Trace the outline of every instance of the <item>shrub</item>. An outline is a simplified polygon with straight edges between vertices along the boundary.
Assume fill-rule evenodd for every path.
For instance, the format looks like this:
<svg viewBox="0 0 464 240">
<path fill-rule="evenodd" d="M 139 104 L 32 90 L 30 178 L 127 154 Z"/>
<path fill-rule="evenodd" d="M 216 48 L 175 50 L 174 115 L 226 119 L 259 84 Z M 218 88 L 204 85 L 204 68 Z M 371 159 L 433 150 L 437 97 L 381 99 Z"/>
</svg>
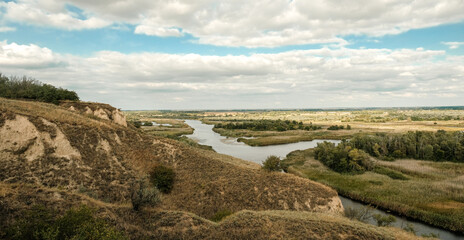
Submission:
<svg viewBox="0 0 464 240">
<path fill-rule="evenodd" d="M 150 205 L 154 205 L 158 204 L 161 200 L 161 195 L 158 189 L 149 185 L 147 178 L 148 177 L 143 177 L 134 181 L 131 185 L 131 199 L 132 205 L 134 210 L 138 211 L 142 206 Z"/>
<path fill-rule="evenodd" d="M 175 178 L 175 173 L 173 169 L 169 167 L 162 165 L 158 165 L 154 167 L 150 173 L 150 179 L 153 185 L 157 188 L 162 192 L 165 193 L 169 193 L 172 189 L 174 184 Z"/>
<path fill-rule="evenodd" d="M 225 218 L 226 217 L 232 214 L 233 214 L 233 212 L 227 209 L 223 209 L 225 210 L 220 210 L 215 213 L 215 214 L 211 219 L 211 221 L 218 222 Z"/>
<path fill-rule="evenodd" d="M 132 122 L 131 122 L 134 127 L 139 128 L 143 125 L 142 124 L 140 121 L 134 121 Z"/>
<path fill-rule="evenodd" d="M 402 227 L 402 229 L 408 232 L 410 232 L 414 234 L 416 234 L 416 231 L 413 224 L 409 223 L 407 223 L 406 226 Z"/>
<path fill-rule="evenodd" d="M 330 126 L 326 129 L 329 130 L 337 130 L 344 129 L 344 126 L 342 125 L 334 125 Z"/>
<path fill-rule="evenodd" d="M 346 208 L 344 213 L 345 217 L 363 222 L 368 222 L 369 219 L 372 218 L 372 214 L 373 208 L 369 206 L 362 206 L 364 207 L 356 208 L 348 207 Z"/>
<path fill-rule="evenodd" d="M 282 169 L 281 163 L 281 159 L 278 157 L 274 155 L 271 155 L 270 157 L 269 155 L 265 161 L 263 161 L 263 165 L 262 168 L 268 171 L 281 171 Z"/>
<path fill-rule="evenodd" d="M 67 211 L 63 216 L 57 217 L 57 213 L 44 207 L 39 205 L 34 205 L 31 210 L 25 211 L 21 218 L 15 224 L 8 226 L 6 233 L 6 239 L 45 239 L 49 240 L 68 239 L 85 239 L 106 240 L 113 239 L 117 240 L 124 239 L 128 239 L 123 233 L 108 225 L 105 220 L 94 217 L 94 210 L 84 205 L 78 208 L 73 208 Z"/>
<path fill-rule="evenodd" d="M 374 214 L 373 217 L 377 222 L 377 225 L 382 227 L 385 226 L 390 226 L 394 221 L 395 223 L 396 219 L 394 216 L 390 215 Z"/>
</svg>

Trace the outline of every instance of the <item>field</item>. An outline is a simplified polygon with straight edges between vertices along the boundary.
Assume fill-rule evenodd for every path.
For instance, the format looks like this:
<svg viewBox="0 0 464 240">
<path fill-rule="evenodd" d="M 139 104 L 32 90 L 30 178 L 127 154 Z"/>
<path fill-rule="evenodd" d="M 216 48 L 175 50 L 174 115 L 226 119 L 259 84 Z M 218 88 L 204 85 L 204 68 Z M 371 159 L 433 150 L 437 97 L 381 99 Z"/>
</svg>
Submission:
<svg viewBox="0 0 464 240">
<path fill-rule="evenodd" d="M 240 123 L 261 120 L 284 120 L 302 122 L 306 127 L 310 124 L 322 127 L 318 130 L 259 131 L 247 129 L 234 129 L 214 128 L 215 131 L 224 136 L 235 137 L 254 137 L 250 139 L 243 138 L 239 140 L 251 146 L 262 146 L 307 141 L 315 139 L 339 139 L 348 138 L 360 132 L 367 133 L 383 132 L 388 133 L 397 133 L 411 131 L 435 131 L 439 130 L 452 131 L 464 131 L 464 111 L 461 107 L 445 108 L 378 109 L 322 110 L 254 111 L 188 111 L 184 112 L 178 111 L 127 111 L 128 120 L 139 121 L 155 120 L 161 123 L 167 119 L 198 119 L 208 124 Z M 177 125 L 170 128 L 147 128 L 147 130 L 156 135 L 167 136 L 178 136 L 189 132 L 188 126 Z M 333 125 L 344 126 L 343 130 L 327 130 Z M 348 124 L 351 129 L 346 129 Z"/>
<path fill-rule="evenodd" d="M 301 151 L 296 151 L 289 154 L 284 162 L 290 166 L 288 171 L 299 176 L 303 176 L 315 181 L 323 183 L 336 189 L 341 195 L 399 213 L 399 214 L 421 220 L 430 224 L 464 233 L 464 164 L 447 162 L 434 162 L 406 159 L 397 160 L 393 162 L 383 161 L 374 159 L 376 166 L 373 171 L 369 171 L 363 174 L 355 175 L 337 173 L 329 169 L 314 158 L 312 149 Z"/>
</svg>

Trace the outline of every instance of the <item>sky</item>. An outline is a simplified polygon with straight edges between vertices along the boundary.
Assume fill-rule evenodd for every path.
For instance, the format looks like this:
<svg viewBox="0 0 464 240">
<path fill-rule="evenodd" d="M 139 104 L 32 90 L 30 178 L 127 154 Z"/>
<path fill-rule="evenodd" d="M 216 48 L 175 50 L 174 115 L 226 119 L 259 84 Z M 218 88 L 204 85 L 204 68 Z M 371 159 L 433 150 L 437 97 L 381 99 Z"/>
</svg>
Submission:
<svg viewBox="0 0 464 240">
<path fill-rule="evenodd" d="M 341 0 L 227 0 L 221 1 L 201 0 L 17 0 L 13 1 L 0 1 L 0 73 L 9 76 L 27 76 L 52 85 L 76 91 L 82 100 L 107 103 L 125 110 L 250 109 L 437 106 L 464 106 L 464 0 L 359 0 L 355 1 Z"/>
</svg>

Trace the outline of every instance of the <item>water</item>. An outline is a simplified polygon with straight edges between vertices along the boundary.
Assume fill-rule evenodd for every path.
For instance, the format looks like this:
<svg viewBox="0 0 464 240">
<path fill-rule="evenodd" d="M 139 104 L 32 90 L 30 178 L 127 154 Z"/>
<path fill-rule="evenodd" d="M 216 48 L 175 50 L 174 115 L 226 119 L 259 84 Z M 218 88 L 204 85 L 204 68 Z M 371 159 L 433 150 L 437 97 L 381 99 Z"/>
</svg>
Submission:
<svg viewBox="0 0 464 240">
<path fill-rule="evenodd" d="M 216 152 L 229 155 L 246 160 L 261 164 L 269 155 L 275 155 L 283 158 L 289 153 L 296 150 L 301 150 L 315 147 L 319 142 L 323 142 L 324 140 L 307 141 L 296 143 L 277 145 L 258 147 L 252 147 L 240 142 L 237 142 L 237 138 L 230 138 L 222 136 L 212 131 L 213 125 L 204 124 L 197 120 L 185 120 L 186 123 L 196 130 L 192 135 L 187 135 L 187 137 L 196 140 L 201 144 L 212 146 Z M 430 226 L 419 222 L 413 221 L 395 215 L 397 221 L 392 225 L 401 228 L 406 226 L 411 223 L 417 235 L 422 236 L 420 235 L 433 233 L 437 235 L 442 239 L 447 240 L 463 240 L 464 236 L 460 235 L 441 229 Z M 347 198 L 340 196 L 344 208 L 355 208 L 357 209 L 365 207 L 365 205 Z M 375 209 L 372 214 L 380 214 L 387 215 L 385 211 Z M 376 225 L 375 219 L 370 219 L 368 223 Z M 331 142 L 336 143 L 341 142 L 336 140 L 328 140 Z"/>
<path fill-rule="evenodd" d="M 168 123 L 162 124 L 157 123 L 153 121 L 152 122 L 153 126 L 163 126 L 172 127 L 172 125 Z"/>
<path fill-rule="evenodd" d="M 273 155 L 283 158 L 290 152 L 297 150 L 302 150 L 315 147 L 319 143 L 324 141 L 324 140 L 302 141 L 302 142 L 286 144 L 266 146 L 252 147 L 241 142 L 237 142 L 237 138 L 224 137 L 217 133 L 212 131 L 213 125 L 204 124 L 200 121 L 196 120 L 185 120 L 186 123 L 195 129 L 193 135 L 188 135 L 186 136 L 197 141 L 201 144 L 212 146 L 216 152 L 229 155 L 246 160 L 261 164 L 268 156 Z M 341 142 L 337 140 L 325 140 L 336 143 Z"/>
<path fill-rule="evenodd" d="M 388 213 L 382 210 L 373 209 L 371 214 L 394 215 L 396 218 L 396 222 L 393 223 L 392 226 L 400 228 L 404 228 L 409 224 L 411 224 L 416 232 L 416 235 L 420 236 L 424 235 L 428 235 L 432 233 L 439 237 L 440 239 L 449 240 L 460 240 L 464 239 L 464 236 L 460 235 L 441 229 L 430 226 L 426 224 L 409 220 L 403 217 L 400 217 L 390 213 Z M 345 209 L 348 208 L 353 208 L 357 209 L 364 208 L 365 204 L 358 202 L 352 200 L 341 196 L 339 196 Z M 377 224 L 374 218 L 369 218 L 368 223 L 375 225 Z"/>
</svg>

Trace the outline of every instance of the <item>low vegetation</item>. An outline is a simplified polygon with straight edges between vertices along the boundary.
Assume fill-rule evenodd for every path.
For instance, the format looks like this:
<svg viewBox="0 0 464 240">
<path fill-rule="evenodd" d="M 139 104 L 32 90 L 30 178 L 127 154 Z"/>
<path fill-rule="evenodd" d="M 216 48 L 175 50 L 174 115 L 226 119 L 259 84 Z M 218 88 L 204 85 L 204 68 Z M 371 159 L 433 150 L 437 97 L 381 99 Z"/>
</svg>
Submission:
<svg viewBox="0 0 464 240">
<path fill-rule="evenodd" d="M 159 191 L 156 187 L 150 186 L 147 177 L 143 177 L 134 181 L 131 185 L 131 201 L 133 209 L 137 211 L 142 207 L 149 206 L 153 207 L 161 201 L 161 195 Z"/>
<path fill-rule="evenodd" d="M 218 222 L 222 220 L 228 216 L 233 214 L 233 212 L 227 209 L 225 209 L 217 211 L 211 219 L 211 221 Z"/>
<path fill-rule="evenodd" d="M 150 172 L 150 180 L 153 185 L 154 186 L 162 192 L 165 193 L 169 193 L 173 189 L 175 178 L 175 174 L 174 169 L 164 165 L 156 165 Z"/>
<path fill-rule="evenodd" d="M 262 165 L 262 169 L 269 171 L 277 171 L 279 172 L 283 170 L 281 164 L 281 159 L 278 157 L 274 155 L 273 155 L 266 157 L 266 160 L 264 160 Z"/>
<path fill-rule="evenodd" d="M 118 231 L 104 220 L 94 216 L 94 210 L 84 205 L 78 208 L 73 208 L 69 210 L 61 217 L 53 210 L 40 205 L 35 205 L 29 210 L 22 212 L 22 218 L 18 219 L 12 224 L 6 227 L 5 235 L 0 237 L 5 239 L 18 240 L 32 239 L 41 240 L 82 239 L 107 240 L 124 240 L 129 239 L 124 232 Z"/>
<path fill-rule="evenodd" d="M 339 194 L 359 201 L 386 209 L 404 216 L 420 220 L 430 224 L 457 232 L 464 233 L 464 181 L 463 177 L 464 167 L 463 163 L 425 161 L 421 160 L 403 159 L 392 161 L 373 160 L 374 165 L 372 169 L 361 174 L 351 174 L 339 173 L 331 169 L 319 161 L 315 159 L 315 148 L 302 151 L 295 151 L 289 154 L 282 162 L 288 166 L 288 172 L 301 176 L 305 176 L 312 180 L 323 183 L 336 189 Z"/>
<path fill-rule="evenodd" d="M 34 79 L 25 77 L 20 78 L 18 77 L 6 77 L 0 73 L 0 97 L 6 98 L 19 99 L 35 100 L 45 102 L 57 104 L 63 100 L 67 100 L 78 101 L 79 99 L 78 95 L 74 91 L 70 91 L 62 88 L 57 88 L 53 86 L 48 84 L 44 84 Z"/>
<path fill-rule="evenodd" d="M 383 227 L 390 226 L 396 221 L 396 218 L 394 216 L 390 215 L 374 214 L 372 217 L 376 220 L 377 224 L 377 226 Z"/>
</svg>

